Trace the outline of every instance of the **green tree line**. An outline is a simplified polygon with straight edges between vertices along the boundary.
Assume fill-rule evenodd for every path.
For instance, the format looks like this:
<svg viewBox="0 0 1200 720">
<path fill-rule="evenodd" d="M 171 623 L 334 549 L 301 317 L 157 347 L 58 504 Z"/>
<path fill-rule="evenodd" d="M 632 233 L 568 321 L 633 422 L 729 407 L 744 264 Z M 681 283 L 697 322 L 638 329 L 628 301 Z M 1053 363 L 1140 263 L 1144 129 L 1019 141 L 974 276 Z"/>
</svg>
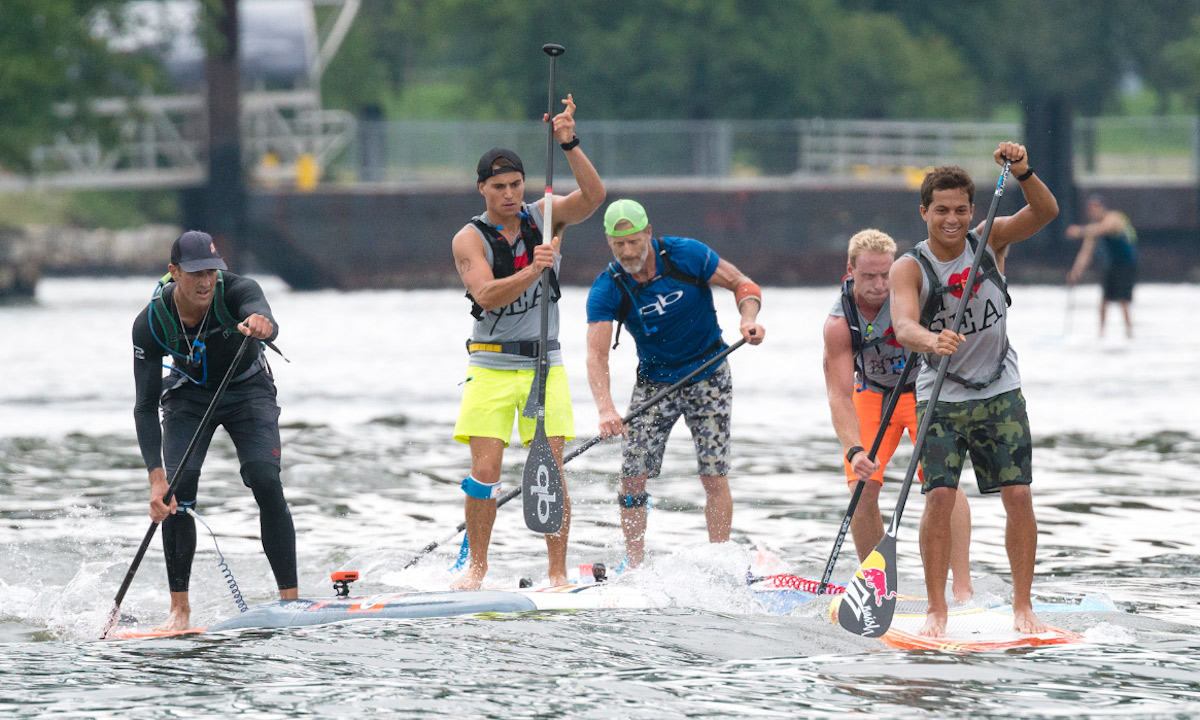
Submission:
<svg viewBox="0 0 1200 720">
<path fill-rule="evenodd" d="M 352 110 L 375 104 L 390 118 L 509 119 L 535 117 L 544 107 L 545 58 L 538 50 L 543 42 L 556 41 L 569 49 L 560 66 L 561 87 L 572 90 L 593 118 L 790 118 L 794 117 L 941 118 L 985 117 L 998 108 L 1057 96 L 1082 113 L 1111 111 L 1122 75 L 1135 71 L 1161 98 L 1200 86 L 1200 65 L 1192 61 L 1186 48 L 1200 45 L 1200 0 L 956 0 L 950 3 L 901 0 L 583 0 L 565 3 L 546 0 L 365 0 L 353 30 L 324 77 L 326 103 Z"/>
</svg>

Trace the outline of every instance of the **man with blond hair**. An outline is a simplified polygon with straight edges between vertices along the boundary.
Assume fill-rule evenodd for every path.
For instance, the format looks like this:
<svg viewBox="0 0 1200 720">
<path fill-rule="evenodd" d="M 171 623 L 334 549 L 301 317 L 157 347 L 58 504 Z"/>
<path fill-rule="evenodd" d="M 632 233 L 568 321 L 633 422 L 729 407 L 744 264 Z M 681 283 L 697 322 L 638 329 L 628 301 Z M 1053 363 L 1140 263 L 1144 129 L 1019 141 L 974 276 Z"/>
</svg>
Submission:
<svg viewBox="0 0 1200 720">
<path fill-rule="evenodd" d="M 884 409 L 904 369 L 905 350 L 896 339 L 891 323 L 889 276 L 897 245 L 889 235 L 873 228 L 857 232 L 849 241 L 848 260 L 841 295 L 825 320 L 823 366 L 833 426 L 843 449 L 845 474 L 853 494 L 859 480 L 865 483 L 850 525 L 859 561 L 864 561 L 883 537 L 884 529 L 878 505 L 884 472 L 906 428 L 912 441 L 917 433 L 915 373 L 911 371 L 891 417 L 883 419 Z M 958 603 L 971 599 L 973 592 L 969 571 L 970 510 L 961 488 L 952 519 L 952 549 L 953 593 Z M 877 456 L 873 460 L 866 449 L 872 447 L 882 424 L 885 428 Z"/>
</svg>

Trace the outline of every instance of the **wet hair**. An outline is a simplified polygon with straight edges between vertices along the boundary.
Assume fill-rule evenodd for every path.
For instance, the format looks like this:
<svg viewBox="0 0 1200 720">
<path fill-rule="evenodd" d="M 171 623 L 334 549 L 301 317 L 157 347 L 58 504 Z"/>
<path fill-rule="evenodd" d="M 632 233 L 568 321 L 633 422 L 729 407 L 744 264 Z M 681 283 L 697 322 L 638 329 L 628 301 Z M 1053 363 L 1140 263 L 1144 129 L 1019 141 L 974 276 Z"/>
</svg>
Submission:
<svg viewBox="0 0 1200 720">
<path fill-rule="evenodd" d="M 975 188 L 973 181 L 968 173 L 963 168 L 956 166 L 939 166 L 927 173 L 920 188 L 922 206 L 928 208 L 932 202 L 933 193 L 938 190 L 957 189 L 964 189 L 967 194 L 969 203 L 973 203 Z"/>
<path fill-rule="evenodd" d="M 496 170 L 502 168 L 508 169 L 511 171 L 521 171 L 511 160 L 505 157 L 499 157 L 491 165 L 492 170 Z"/>
<path fill-rule="evenodd" d="M 888 234 L 876 229 L 864 229 L 850 238 L 848 250 L 848 262 L 855 267 L 858 256 L 863 253 L 873 253 L 894 255 L 897 246 L 894 241 Z"/>
</svg>

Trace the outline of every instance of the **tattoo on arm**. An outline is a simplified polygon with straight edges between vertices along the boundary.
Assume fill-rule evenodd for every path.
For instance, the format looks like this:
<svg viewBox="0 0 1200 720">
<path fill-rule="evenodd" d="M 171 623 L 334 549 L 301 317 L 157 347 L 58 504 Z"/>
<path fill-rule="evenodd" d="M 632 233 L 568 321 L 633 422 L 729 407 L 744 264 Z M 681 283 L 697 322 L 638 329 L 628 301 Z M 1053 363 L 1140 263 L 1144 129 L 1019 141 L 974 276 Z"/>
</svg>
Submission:
<svg viewBox="0 0 1200 720">
<path fill-rule="evenodd" d="M 457 267 L 460 276 L 465 275 L 469 271 L 471 266 L 471 262 L 468 258 L 464 258 L 459 261 Z"/>
</svg>

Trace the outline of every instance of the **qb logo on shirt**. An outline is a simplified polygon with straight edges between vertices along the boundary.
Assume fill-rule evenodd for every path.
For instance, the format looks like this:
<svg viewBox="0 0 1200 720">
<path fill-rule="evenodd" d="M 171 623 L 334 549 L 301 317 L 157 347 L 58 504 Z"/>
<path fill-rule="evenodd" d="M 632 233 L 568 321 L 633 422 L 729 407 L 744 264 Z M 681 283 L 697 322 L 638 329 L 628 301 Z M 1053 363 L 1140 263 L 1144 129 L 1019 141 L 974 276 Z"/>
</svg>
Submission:
<svg viewBox="0 0 1200 720">
<path fill-rule="evenodd" d="M 655 302 L 644 306 L 641 309 L 642 314 L 655 314 L 660 316 L 665 315 L 667 307 L 681 299 L 684 293 L 681 289 L 664 295 L 657 295 Z"/>
</svg>

